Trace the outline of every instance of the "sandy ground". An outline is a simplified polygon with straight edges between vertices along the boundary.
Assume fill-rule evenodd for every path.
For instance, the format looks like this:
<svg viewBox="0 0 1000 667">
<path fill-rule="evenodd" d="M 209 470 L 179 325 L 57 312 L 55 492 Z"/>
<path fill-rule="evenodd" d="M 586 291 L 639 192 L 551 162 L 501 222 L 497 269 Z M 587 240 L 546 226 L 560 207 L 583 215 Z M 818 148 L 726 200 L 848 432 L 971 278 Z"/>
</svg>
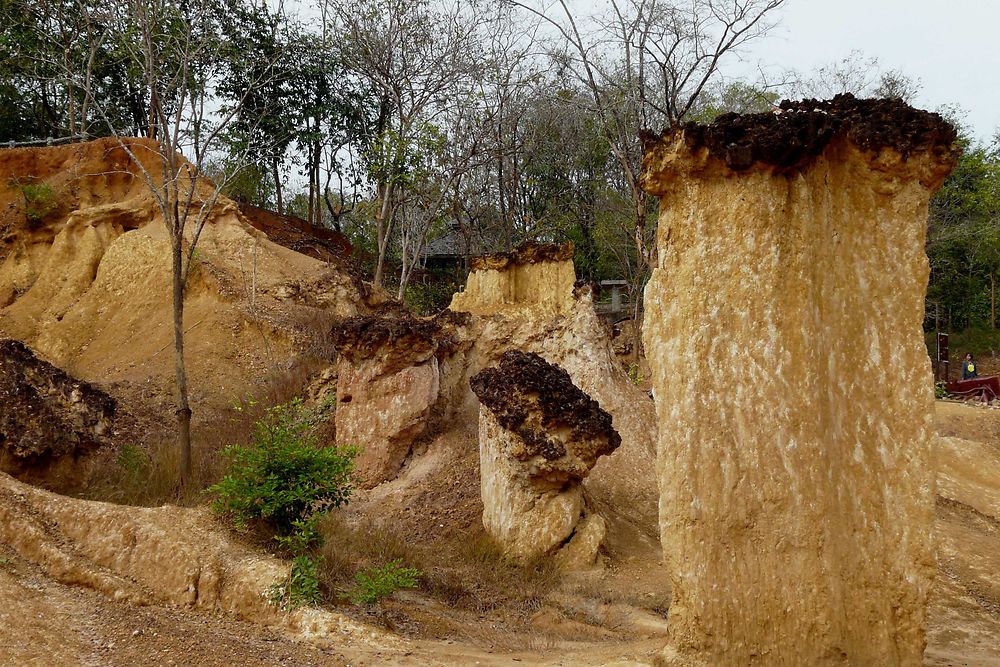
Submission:
<svg viewBox="0 0 1000 667">
<path fill-rule="evenodd" d="M 651 619 L 646 632 L 641 631 L 644 612 L 635 607 L 632 625 L 625 631 L 610 620 L 614 615 L 595 613 L 599 598 L 635 596 L 637 592 L 661 590 L 666 585 L 659 564 L 651 557 L 614 562 L 576 595 L 562 594 L 537 615 L 532 633 L 522 636 L 507 631 L 487 613 L 478 617 L 461 616 L 461 622 L 475 626 L 456 631 L 457 613 L 416 592 L 400 596 L 389 604 L 389 612 L 405 610 L 407 618 L 420 620 L 401 630 L 402 640 L 393 648 L 346 646 L 321 638 L 303 639 L 278 630 L 222 617 L 157 606 L 140 606 L 114 601 L 92 591 L 56 583 L 0 546 L 0 665 L 452 665 L 600 665 L 622 661 L 649 661 L 663 642 L 663 627 Z M 939 401 L 937 408 L 939 473 L 937 515 L 939 571 L 929 609 L 926 666 L 978 666 L 1000 664 L 1000 411 Z M 385 619 L 373 614 L 373 623 L 385 625 Z"/>
</svg>

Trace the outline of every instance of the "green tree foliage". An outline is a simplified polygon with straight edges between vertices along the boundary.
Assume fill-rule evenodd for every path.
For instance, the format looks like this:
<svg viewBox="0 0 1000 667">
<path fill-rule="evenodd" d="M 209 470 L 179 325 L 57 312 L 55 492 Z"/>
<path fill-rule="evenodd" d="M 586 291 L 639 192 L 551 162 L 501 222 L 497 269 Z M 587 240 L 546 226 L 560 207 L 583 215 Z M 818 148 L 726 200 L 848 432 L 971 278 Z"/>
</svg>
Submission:
<svg viewBox="0 0 1000 667">
<path fill-rule="evenodd" d="M 141 72 L 130 65 L 125 53 L 130 47 L 130 35 L 119 15 L 107 3 L 96 0 L 50 0 L 42 3 L 25 0 L 0 0 L 0 15 L 5 19 L 0 25 L 0 141 L 17 141 L 82 134 L 105 135 L 111 131 L 103 115 L 120 134 L 135 135 L 147 124 L 147 100 Z"/>
<path fill-rule="evenodd" d="M 1000 155 L 996 146 L 988 147 L 974 143 L 966 136 L 959 141 L 965 149 L 953 172 L 932 200 L 928 230 L 927 251 L 932 267 L 927 299 L 928 326 L 944 329 L 962 329 L 972 326 L 996 327 L 996 284 L 1000 274 Z"/>
<path fill-rule="evenodd" d="M 318 540 L 314 522 L 321 515 L 348 502 L 354 487 L 353 462 L 356 450 L 350 447 L 319 447 L 314 433 L 311 414 L 303 408 L 300 398 L 270 409 L 265 417 L 255 425 L 250 445 L 231 445 L 222 452 L 231 462 L 230 470 L 223 480 L 208 490 L 218 496 L 212 505 L 216 510 L 232 516 L 239 527 L 255 521 L 262 521 L 276 532 L 280 542 L 294 552 L 300 552 Z"/>
</svg>

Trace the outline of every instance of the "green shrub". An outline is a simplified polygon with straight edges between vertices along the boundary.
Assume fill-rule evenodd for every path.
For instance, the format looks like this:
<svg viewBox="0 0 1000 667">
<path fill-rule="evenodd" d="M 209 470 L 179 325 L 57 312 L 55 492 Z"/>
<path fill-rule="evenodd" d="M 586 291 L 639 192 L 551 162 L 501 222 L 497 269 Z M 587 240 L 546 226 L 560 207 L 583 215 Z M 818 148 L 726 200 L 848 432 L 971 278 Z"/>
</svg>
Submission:
<svg viewBox="0 0 1000 667">
<path fill-rule="evenodd" d="M 120 469 L 125 473 L 132 476 L 142 476 L 147 473 L 150 465 L 150 457 L 139 447 L 132 444 L 125 444 L 120 448 L 116 457 L 116 462 Z"/>
<path fill-rule="evenodd" d="M 270 603 L 280 606 L 284 609 L 295 608 L 306 605 L 317 605 L 321 600 L 321 595 L 318 576 L 318 567 L 320 559 L 315 559 L 301 554 L 293 559 L 288 579 L 284 584 L 278 584 L 271 588 L 269 598 Z"/>
<path fill-rule="evenodd" d="M 51 186 L 43 182 L 35 182 L 31 176 L 27 182 L 23 182 L 15 178 L 10 181 L 9 186 L 20 190 L 25 203 L 25 218 L 30 223 L 37 223 L 58 207 L 57 194 Z"/>
<path fill-rule="evenodd" d="M 644 378 L 642 374 L 640 364 L 634 363 L 629 365 L 628 370 L 628 376 L 631 383 L 636 386 L 640 386 L 644 382 Z"/>
<path fill-rule="evenodd" d="M 306 518 L 293 521 L 289 533 L 276 535 L 275 539 L 282 548 L 293 554 L 301 554 L 316 546 L 320 546 L 323 540 L 317 526 L 319 515 L 314 515 Z"/>
<path fill-rule="evenodd" d="M 262 521 L 275 531 L 280 542 L 294 552 L 301 551 L 320 540 L 314 522 L 321 515 L 348 502 L 354 486 L 354 460 L 356 449 L 349 447 L 319 447 L 312 429 L 311 413 L 303 408 L 301 398 L 272 408 L 255 425 L 250 446 L 232 445 L 225 448 L 222 455 L 231 461 L 229 473 L 208 491 L 218 495 L 212 506 L 217 510 L 231 515 L 239 528 L 251 522 Z"/>
<path fill-rule="evenodd" d="M 355 603 L 375 603 L 389 596 L 397 590 L 415 588 L 419 577 L 423 576 L 421 572 L 414 568 L 401 567 L 401 560 L 394 560 L 382 567 L 366 568 L 355 575 L 356 587 L 350 594 L 351 600 Z"/>
<path fill-rule="evenodd" d="M 413 314 L 417 316 L 424 316 L 436 314 L 448 307 L 454 294 L 460 289 L 459 284 L 452 282 L 437 282 L 426 284 L 413 283 L 408 284 L 404 292 L 404 302 Z"/>
</svg>

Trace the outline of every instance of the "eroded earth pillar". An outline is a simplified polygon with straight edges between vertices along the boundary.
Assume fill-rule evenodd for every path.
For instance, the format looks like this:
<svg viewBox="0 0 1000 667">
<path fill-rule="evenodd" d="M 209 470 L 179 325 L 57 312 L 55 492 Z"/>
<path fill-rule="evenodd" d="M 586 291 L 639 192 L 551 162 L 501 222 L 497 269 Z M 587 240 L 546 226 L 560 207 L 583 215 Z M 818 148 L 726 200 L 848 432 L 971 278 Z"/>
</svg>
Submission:
<svg viewBox="0 0 1000 667">
<path fill-rule="evenodd" d="M 684 665 L 919 665 L 924 647 L 925 605 L 935 568 L 931 529 L 934 501 L 930 448 L 934 388 L 921 325 L 929 269 L 924 247 L 929 198 L 955 164 L 954 129 L 935 114 L 917 111 L 899 102 L 839 96 L 830 102 L 783 103 L 781 113 L 722 117 L 710 126 L 689 125 L 676 132 L 645 139 L 644 186 L 660 200 L 656 265 L 645 293 L 644 345 L 652 369 L 659 424 L 658 463 L 661 539 L 673 592 L 670 642 L 663 655 L 666 663 Z"/>
<path fill-rule="evenodd" d="M 484 527 L 513 560 L 525 563 L 563 549 L 562 557 L 573 566 L 593 563 L 606 527 L 603 519 L 587 509 L 581 483 L 600 457 L 614 451 L 622 441 L 612 426 L 612 418 L 598 403 L 573 384 L 568 373 L 535 354 L 513 350 L 504 353 L 498 367 L 485 369 L 470 379 L 471 388 L 481 402 L 479 432 Z"/>
</svg>

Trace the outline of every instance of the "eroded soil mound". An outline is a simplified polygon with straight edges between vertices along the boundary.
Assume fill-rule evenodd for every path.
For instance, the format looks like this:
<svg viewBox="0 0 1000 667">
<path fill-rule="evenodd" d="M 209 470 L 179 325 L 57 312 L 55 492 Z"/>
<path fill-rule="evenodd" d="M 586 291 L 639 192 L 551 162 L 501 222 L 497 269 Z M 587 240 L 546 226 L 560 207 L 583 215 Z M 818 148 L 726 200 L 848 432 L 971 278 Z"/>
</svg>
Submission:
<svg viewBox="0 0 1000 667">
<path fill-rule="evenodd" d="M 169 242 L 167 233 L 148 182 L 124 146 L 141 161 L 149 174 L 158 174 L 156 146 L 148 140 L 108 138 L 82 144 L 34 149 L 0 149 L 0 183 L 11 185 L 0 187 L 0 335 L 23 341 L 42 356 L 82 380 L 100 383 L 113 395 L 129 403 L 142 400 L 169 403 L 173 379 Z M 366 312 L 357 281 L 339 266 L 276 244 L 248 223 L 233 201 L 220 197 L 199 240 L 185 302 L 187 364 L 196 421 L 214 407 L 224 406 L 258 389 L 263 378 L 287 366 L 303 354 L 328 354 L 327 331 L 334 320 Z M 41 216 L 29 211 L 29 199 L 43 192 L 50 204 Z M 35 185 L 29 196 L 16 182 Z M 211 186 L 200 181 L 199 197 Z"/>
</svg>

